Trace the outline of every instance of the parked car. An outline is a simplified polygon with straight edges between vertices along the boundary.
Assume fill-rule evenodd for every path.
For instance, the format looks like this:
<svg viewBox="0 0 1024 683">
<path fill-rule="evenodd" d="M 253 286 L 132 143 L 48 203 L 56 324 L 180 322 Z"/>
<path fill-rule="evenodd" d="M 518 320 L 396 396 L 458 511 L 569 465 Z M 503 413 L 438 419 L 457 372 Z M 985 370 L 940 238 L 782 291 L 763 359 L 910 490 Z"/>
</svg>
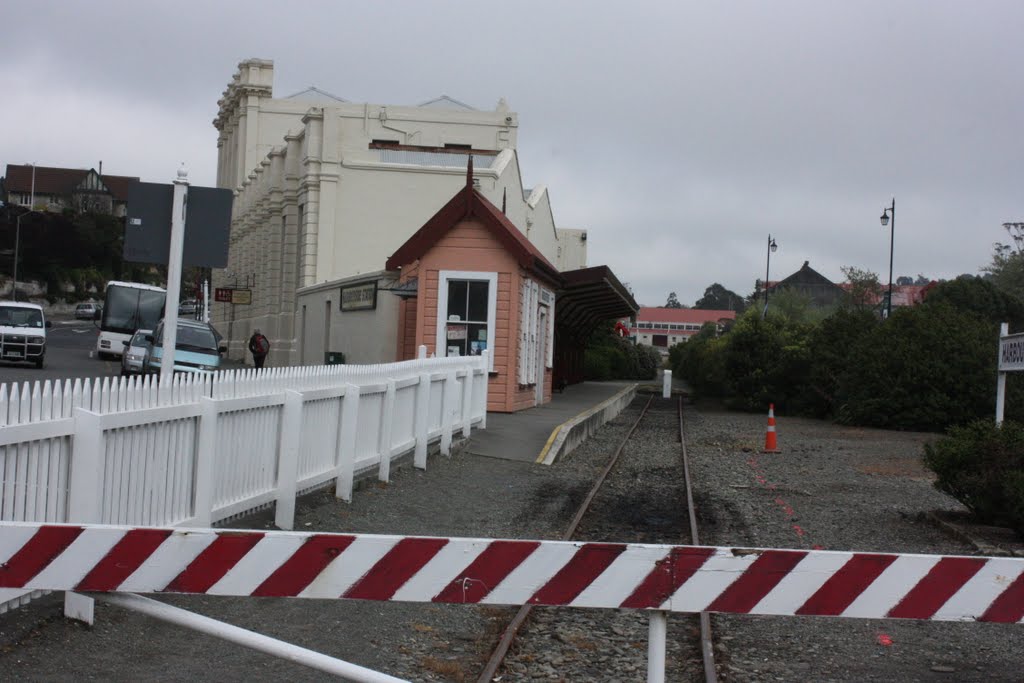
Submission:
<svg viewBox="0 0 1024 683">
<path fill-rule="evenodd" d="M 180 302 L 178 310 L 179 315 L 195 315 L 198 308 L 198 302 L 194 299 L 187 299 Z"/>
<path fill-rule="evenodd" d="M 177 334 L 175 347 L 174 372 L 203 373 L 212 373 L 220 368 L 221 355 L 227 351 L 227 347 L 220 344 L 222 337 L 210 324 L 194 320 L 178 319 Z M 147 335 L 147 340 L 152 343 L 148 366 L 149 371 L 159 372 L 162 366 L 164 321 L 162 319 L 151 335 Z"/>
<path fill-rule="evenodd" d="M 77 305 L 75 311 L 75 319 L 93 320 L 98 318 L 102 310 L 102 306 L 99 304 L 91 302 L 85 302 Z"/>
<path fill-rule="evenodd" d="M 144 374 L 148 369 L 148 362 L 152 344 L 151 340 L 153 330 L 137 330 L 129 341 L 124 342 L 125 349 L 122 358 L 122 364 L 121 375 Z"/>
<path fill-rule="evenodd" d="M 41 306 L 28 303 L 5 301 L 0 301 L 0 358 L 4 361 L 31 362 L 41 369 L 44 364 L 46 348 L 46 329 L 52 326 L 51 322 L 46 320 Z"/>
</svg>

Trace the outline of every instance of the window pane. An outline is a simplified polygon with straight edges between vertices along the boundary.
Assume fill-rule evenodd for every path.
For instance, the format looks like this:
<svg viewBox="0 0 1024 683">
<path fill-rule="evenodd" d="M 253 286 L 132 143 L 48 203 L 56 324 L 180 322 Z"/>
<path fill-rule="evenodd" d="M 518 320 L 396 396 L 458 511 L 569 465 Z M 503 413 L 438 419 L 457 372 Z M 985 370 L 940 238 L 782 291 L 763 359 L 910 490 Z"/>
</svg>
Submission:
<svg viewBox="0 0 1024 683">
<path fill-rule="evenodd" d="M 480 355 L 483 351 L 487 349 L 487 342 L 488 326 L 484 324 L 470 324 L 468 328 L 467 351 L 467 355 Z"/>
<path fill-rule="evenodd" d="M 468 299 L 468 315 L 467 320 L 478 321 L 488 321 L 488 282 L 476 281 L 472 281 L 468 283 L 469 288 Z"/>
<path fill-rule="evenodd" d="M 448 319 L 451 320 L 453 316 L 458 316 L 458 320 L 467 320 L 467 281 L 448 280 L 448 302 L 447 311 Z"/>
</svg>

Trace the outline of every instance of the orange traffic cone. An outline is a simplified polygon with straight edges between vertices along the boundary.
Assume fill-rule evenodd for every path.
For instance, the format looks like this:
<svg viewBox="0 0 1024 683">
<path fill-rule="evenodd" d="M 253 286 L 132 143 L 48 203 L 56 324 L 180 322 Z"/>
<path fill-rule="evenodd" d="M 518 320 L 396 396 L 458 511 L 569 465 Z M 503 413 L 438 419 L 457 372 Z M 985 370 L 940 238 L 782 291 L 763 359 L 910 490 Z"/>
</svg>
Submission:
<svg viewBox="0 0 1024 683">
<path fill-rule="evenodd" d="M 777 445 L 776 426 L 774 414 L 774 404 L 770 404 L 769 409 L 767 426 L 766 431 L 764 453 L 781 453 Z"/>
</svg>

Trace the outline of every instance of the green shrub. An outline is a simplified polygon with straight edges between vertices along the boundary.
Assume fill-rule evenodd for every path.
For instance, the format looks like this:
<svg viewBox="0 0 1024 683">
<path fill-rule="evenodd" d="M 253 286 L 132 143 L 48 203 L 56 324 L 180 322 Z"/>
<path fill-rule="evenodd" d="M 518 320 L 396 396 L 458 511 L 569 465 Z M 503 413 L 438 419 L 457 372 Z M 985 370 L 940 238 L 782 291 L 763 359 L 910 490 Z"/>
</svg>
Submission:
<svg viewBox="0 0 1024 683">
<path fill-rule="evenodd" d="M 584 372 L 586 380 L 595 381 L 605 381 L 611 379 L 612 374 L 611 369 L 611 358 L 612 350 L 607 347 L 599 347 L 585 349 L 584 362 Z"/>
<path fill-rule="evenodd" d="M 954 425 L 961 425 L 978 418 L 994 415 L 996 372 L 997 326 L 980 318 L 944 303 L 893 311 L 893 316 L 858 339 L 851 347 L 849 359 L 850 371 L 844 384 L 845 401 L 839 412 L 840 420 L 847 423 L 894 429 L 909 429 L 941 432 Z"/>
<path fill-rule="evenodd" d="M 938 476 L 935 487 L 962 502 L 982 523 L 1011 527 L 1024 536 L 1024 425 L 1017 422 L 1005 422 L 1000 428 L 991 420 L 977 420 L 965 426 L 953 428 L 946 437 L 932 444 L 926 444 L 924 450 L 924 464 Z"/>
</svg>

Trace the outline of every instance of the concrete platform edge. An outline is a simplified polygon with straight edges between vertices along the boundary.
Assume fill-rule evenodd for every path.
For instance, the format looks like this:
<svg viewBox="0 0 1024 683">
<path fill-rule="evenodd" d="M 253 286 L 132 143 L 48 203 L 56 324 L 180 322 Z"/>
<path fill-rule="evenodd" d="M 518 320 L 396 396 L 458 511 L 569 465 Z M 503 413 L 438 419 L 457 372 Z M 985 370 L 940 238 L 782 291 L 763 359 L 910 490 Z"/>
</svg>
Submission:
<svg viewBox="0 0 1024 683">
<path fill-rule="evenodd" d="M 598 429 L 621 412 L 625 407 L 631 403 L 636 394 L 638 385 L 634 384 L 625 388 L 607 400 L 558 426 L 553 431 L 536 462 L 546 465 L 552 465 L 561 456 L 570 453 Z"/>
</svg>

